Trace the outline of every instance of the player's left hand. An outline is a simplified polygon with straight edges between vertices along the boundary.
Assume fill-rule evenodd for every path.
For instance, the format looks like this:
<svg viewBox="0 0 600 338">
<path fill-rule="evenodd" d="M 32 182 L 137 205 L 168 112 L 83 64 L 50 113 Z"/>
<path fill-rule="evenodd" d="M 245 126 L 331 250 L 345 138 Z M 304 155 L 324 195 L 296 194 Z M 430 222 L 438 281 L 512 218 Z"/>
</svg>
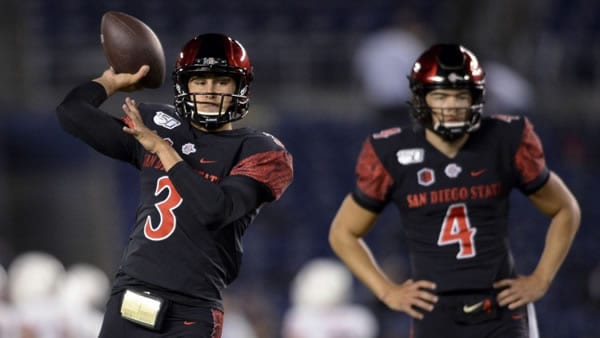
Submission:
<svg viewBox="0 0 600 338">
<path fill-rule="evenodd" d="M 497 296 L 497 301 L 500 306 L 508 306 L 508 308 L 512 310 L 540 299 L 546 292 L 549 286 L 548 282 L 533 274 L 526 276 L 522 276 L 512 279 L 504 279 L 494 283 L 493 287 L 497 289 L 503 289 Z"/>
<path fill-rule="evenodd" d="M 152 153 L 156 153 L 159 147 L 163 145 L 167 142 L 153 131 L 147 128 L 143 122 L 139 111 L 134 100 L 127 97 L 122 107 L 127 117 L 125 123 L 127 124 L 123 128 L 124 132 L 135 137 L 138 142 L 148 151 Z"/>
</svg>

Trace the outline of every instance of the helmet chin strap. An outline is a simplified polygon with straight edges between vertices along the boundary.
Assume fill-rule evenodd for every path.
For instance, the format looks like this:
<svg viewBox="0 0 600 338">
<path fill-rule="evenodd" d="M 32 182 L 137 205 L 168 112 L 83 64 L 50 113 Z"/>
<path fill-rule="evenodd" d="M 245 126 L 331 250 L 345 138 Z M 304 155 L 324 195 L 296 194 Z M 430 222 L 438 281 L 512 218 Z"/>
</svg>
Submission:
<svg viewBox="0 0 600 338">
<path fill-rule="evenodd" d="M 443 127 L 449 129 L 462 128 L 466 126 L 467 124 L 468 123 L 464 121 L 460 122 L 447 122 L 443 123 L 438 121 L 434 123 L 433 128 L 436 129 L 440 127 Z"/>
<path fill-rule="evenodd" d="M 200 123 L 207 124 L 218 124 L 217 120 L 218 120 L 219 115 L 220 116 L 227 113 L 225 112 L 206 112 L 202 111 L 192 110 L 190 115 L 193 120 Z M 214 116 L 215 122 L 211 121 L 212 116 L 213 118 Z"/>
<path fill-rule="evenodd" d="M 430 122 L 431 130 L 442 137 L 444 139 L 448 141 L 454 141 L 458 139 L 464 135 L 472 132 L 478 129 L 481 115 L 472 106 L 470 113 L 465 120 L 461 121 L 445 121 L 435 120 Z M 431 115 L 433 112 L 429 106 L 428 109 Z"/>
<path fill-rule="evenodd" d="M 433 123 L 431 129 L 437 134 L 447 141 L 454 141 L 458 139 L 468 132 L 469 128 L 469 123 L 465 122 L 450 122 L 442 123 L 438 121 Z"/>
<path fill-rule="evenodd" d="M 220 112 L 213 112 L 199 111 L 194 112 L 197 114 L 211 116 L 218 116 L 222 113 Z"/>
</svg>

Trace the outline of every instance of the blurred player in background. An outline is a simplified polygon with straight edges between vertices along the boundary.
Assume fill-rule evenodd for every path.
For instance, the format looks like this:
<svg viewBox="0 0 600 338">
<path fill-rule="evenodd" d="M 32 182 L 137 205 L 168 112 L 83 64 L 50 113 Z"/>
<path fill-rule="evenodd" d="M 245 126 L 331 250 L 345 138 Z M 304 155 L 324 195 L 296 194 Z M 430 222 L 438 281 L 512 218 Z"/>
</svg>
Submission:
<svg viewBox="0 0 600 338">
<path fill-rule="evenodd" d="M 110 68 L 99 77 L 74 88 L 57 108 L 59 121 L 65 130 L 79 138 L 104 155 L 132 164 L 140 171 L 141 191 L 136 223 L 112 286 L 112 296 L 108 302 L 100 337 L 188 337 L 217 338 L 221 336 L 223 317 L 222 290 L 237 277 L 240 268 L 242 249 L 242 236 L 264 203 L 277 200 L 291 183 L 293 174 L 291 156 L 276 138 L 266 133 L 246 128 L 234 129 L 231 123 L 247 116 L 249 101 L 249 86 L 253 77 L 251 64 L 245 49 L 238 41 L 222 34 L 202 34 L 188 41 L 178 55 L 173 75 L 176 105 L 156 104 L 139 104 L 127 97 L 123 106 L 124 115 L 120 118 L 113 117 L 98 107 L 116 91 L 130 91 L 140 88 L 138 83 L 149 70 L 143 65 L 136 74 L 117 74 Z"/>
<path fill-rule="evenodd" d="M 365 306 L 351 303 L 352 287 L 352 276 L 347 270 L 344 265 L 336 260 L 324 258 L 317 258 L 306 263 L 295 276 L 291 288 L 291 306 L 284 315 L 282 333 L 282 338 L 376 338 L 378 331 L 378 323 L 373 313 Z"/>
<path fill-rule="evenodd" d="M 427 46 L 432 34 L 417 13 L 410 5 L 398 4 L 399 8 L 395 10 L 389 23 L 382 27 L 366 35 L 358 45 L 353 56 L 353 70 L 361 86 L 362 92 L 369 107 L 373 110 L 376 123 L 382 128 L 411 121 L 409 111 L 410 107 L 406 103 L 411 97 L 410 89 L 405 84 L 406 79 L 396 75 L 403 73 L 412 66 L 413 62 Z"/>
<path fill-rule="evenodd" d="M 413 317 L 412 338 L 454 337 L 536 337 L 534 326 L 535 317 L 528 314 L 529 305 L 545 294 L 567 254 L 580 223 L 580 211 L 577 201 L 559 177 L 547 168 L 541 143 L 528 119 L 522 116 L 498 116 L 483 117 L 482 113 L 485 84 L 485 74 L 473 53 L 458 44 L 438 44 L 425 51 L 416 61 L 409 76 L 414 117 L 420 124 L 414 128 L 392 128 L 372 134 L 364 143 L 356 167 L 357 179 L 355 191 L 346 197 L 331 225 L 329 241 L 333 249 L 349 268 L 390 309 L 404 312 Z M 544 249 L 535 270 L 527 275 L 517 276 L 508 240 L 509 195 L 514 188 L 524 193 L 538 210 L 551 218 Z M 394 281 L 386 276 L 371 253 L 363 238 L 375 223 L 380 212 L 390 202 L 399 208 L 411 258 L 412 278 L 404 281 Z"/>
<path fill-rule="evenodd" d="M 13 333 L 16 327 L 18 332 L 17 336 L 6 333 L 6 337 L 31 338 L 63 338 L 66 331 L 64 324 L 64 313 L 62 309 L 62 304 L 57 294 L 60 289 L 65 276 L 65 267 L 54 255 L 40 251 L 29 251 L 20 254 L 13 259 L 8 270 L 8 287 L 10 304 L 14 310 L 11 322 Z"/>
<path fill-rule="evenodd" d="M 66 337 L 91 338 L 97 337 L 102 323 L 103 315 L 103 309 L 110 291 L 110 282 L 108 276 L 101 270 L 95 266 L 83 263 L 79 263 L 71 266 L 67 269 L 59 290 L 58 295 L 61 305 L 63 314 L 62 323 L 65 327 Z"/>
</svg>

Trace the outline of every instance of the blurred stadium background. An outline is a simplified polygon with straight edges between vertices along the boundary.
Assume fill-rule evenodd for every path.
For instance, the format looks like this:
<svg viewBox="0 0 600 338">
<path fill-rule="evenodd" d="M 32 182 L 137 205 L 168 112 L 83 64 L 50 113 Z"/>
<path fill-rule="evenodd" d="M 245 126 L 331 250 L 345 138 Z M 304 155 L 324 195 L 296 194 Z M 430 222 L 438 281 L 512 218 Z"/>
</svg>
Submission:
<svg viewBox="0 0 600 338">
<path fill-rule="evenodd" d="M 579 199 L 583 212 L 582 226 L 571 252 L 547 296 L 536 304 L 542 338 L 600 338 L 600 248 L 599 209 L 595 203 L 600 186 L 600 135 L 600 62 L 600 2 L 592 0 L 422 1 L 373 0 L 361 2 L 338 0 L 313 1 L 249 0 L 214 1 L 108 0 L 91 2 L 76 0 L 2 0 L 0 16 L 0 120 L 0 213 L 0 264 L 7 269 L 18 255 L 38 250 L 55 256 L 67 267 L 80 263 L 95 265 L 111 276 L 117 264 L 137 205 L 137 178 L 134 169 L 99 156 L 59 129 L 53 109 L 72 86 L 97 76 L 107 67 L 98 35 L 102 13 L 116 9 L 136 16 L 150 25 L 162 41 L 170 68 L 182 43 L 202 32 L 224 32 L 241 41 L 249 53 L 257 75 L 252 88 L 251 113 L 244 123 L 269 131 L 281 138 L 295 157 L 295 181 L 281 201 L 264 209 L 245 237 L 245 260 L 240 277 L 228 291 L 261 338 L 280 337 L 282 315 L 289 306 L 289 285 L 301 265 L 314 257 L 332 257 L 327 242 L 328 226 L 343 196 L 353 185 L 354 161 L 364 136 L 377 128 L 377 120 L 353 69 L 353 56 L 362 40 L 399 17 L 411 19 L 428 31 L 428 41 L 460 42 L 475 52 L 483 62 L 506 64 L 531 87 L 532 104 L 520 106 L 533 122 L 544 144 L 549 166 L 565 179 Z M 514 195 L 511 231 L 518 268 L 524 273 L 530 271 L 542 249 L 547 220 L 533 212 L 525 197 Z M 369 236 L 370 243 L 390 274 L 401 277 L 406 271 L 406 255 L 399 227 L 392 224 L 395 210 L 386 210 L 380 224 Z M 379 316 L 380 337 L 404 337 L 408 324 L 406 316 L 386 311 L 361 285 L 354 285 L 354 301 L 368 306 Z M 137 100 L 173 101 L 169 76 L 163 88 L 134 94 Z M 513 109 L 498 103 L 490 113 L 514 113 Z M 118 112 L 119 96 L 104 107 Z M 408 71 L 394 75 L 404 78 Z"/>
</svg>

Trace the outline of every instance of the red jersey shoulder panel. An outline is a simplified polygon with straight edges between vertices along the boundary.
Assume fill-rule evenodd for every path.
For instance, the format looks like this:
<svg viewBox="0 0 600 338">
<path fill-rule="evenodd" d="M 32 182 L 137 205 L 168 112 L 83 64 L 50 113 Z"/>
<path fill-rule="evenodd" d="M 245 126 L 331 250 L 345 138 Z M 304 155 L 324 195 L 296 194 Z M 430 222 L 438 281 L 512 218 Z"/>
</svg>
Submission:
<svg viewBox="0 0 600 338">
<path fill-rule="evenodd" d="M 542 175 L 546 169 L 546 165 L 543 148 L 540 140 L 538 136 L 534 131 L 533 126 L 527 118 L 525 117 L 521 140 L 515 155 L 515 164 L 521 177 L 522 183 L 526 185 L 532 182 Z"/>
<path fill-rule="evenodd" d="M 293 180 L 293 163 L 292 156 L 284 149 L 257 153 L 245 158 L 235 165 L 229 175 L 242 175 L 250 177 L 255 180 L 264 184 L 271 190 L 274 200 L 278 200 Z"/>
<path fill-rule="evenodd" d="M 372 199 L 380 201 L 384 201 L 390 188 L 394 184 L 393 179 L 382 163 L 377 155 L 369 138 L 364 143 L 357 162 L 356 168 L 357 182 L 357 186 L 360 191 Z"/>
</svg>

